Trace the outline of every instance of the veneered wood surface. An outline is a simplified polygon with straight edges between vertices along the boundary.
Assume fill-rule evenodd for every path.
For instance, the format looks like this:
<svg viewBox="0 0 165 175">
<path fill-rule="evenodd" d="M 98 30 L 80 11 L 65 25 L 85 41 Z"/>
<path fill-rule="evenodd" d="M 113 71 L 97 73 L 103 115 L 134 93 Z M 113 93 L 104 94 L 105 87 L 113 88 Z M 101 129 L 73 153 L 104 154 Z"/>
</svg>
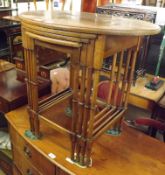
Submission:
<svg viewBox="0 0 165 175">
<path fill-rule="evenodd" d="M 156 34 L 160 32 L 160 27 L 157 25 L 147 22 L 139 20 L 120 17 L 91 13 L 83 13 L 71 12 L 51 11 L 53 12 L 47 11 L 34 11 L 32 12 L 26 12 L 20 15 L 20 20 L 26 22 L 30 21 L 29 22 L 34 25 L 44 26 L 48 28 L 51 28 L 64 30 L 77 32 L 92 33 L 98 34 L 129 35 L 136 36 Z"/>
<path fill-rule="evenodd" d="M 94 146 L 92 154 L 93 160 L 93 166 L 90 168 L 86 168 L 84 169 L 77 166 L 66 161 L 65 159 L 70 156 L 69 149 L 69 139 L 63 136 L 54 130 L 45 126 L 41 122 L 42 128 L 42 136 L 41 140 L 30 140 L 24 136 L 24 131 L 29 128 L 28 119 L 28 115 L 25 107 L 21 107 L 16 110 L 11 112 L 7 114 L 7 119 L 13 129 L 12 130 L 16 132 L 28 142 L 33 147 L 41 154 L 43 155 L 50 161 L 62 169 L 72 174 L 85 175 L 110 175 L 108 174 L 119 175 L 123 174 L 132 175 L 164 175 L 165 169 L 165 148 L 164 143 L 159 141 L 131 128 L 123 124 L 123 131 L 121 135 L 117 137 L 113 137 L 105 134 L 98 139 Z M 54 159 L 49 158 L 48 155 L 50 152 L 56 155 L 56 158 Z"/>
</svg>

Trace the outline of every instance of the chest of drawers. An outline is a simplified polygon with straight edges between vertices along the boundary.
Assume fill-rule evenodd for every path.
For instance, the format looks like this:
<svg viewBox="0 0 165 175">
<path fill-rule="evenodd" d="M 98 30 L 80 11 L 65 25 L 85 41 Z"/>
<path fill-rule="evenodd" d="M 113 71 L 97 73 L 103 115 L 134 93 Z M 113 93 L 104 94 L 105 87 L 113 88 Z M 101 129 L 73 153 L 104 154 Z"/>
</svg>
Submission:
<svg viewBox="0 0 165 175">
<path fill-rule="evenodd" d="M 10 128 L 11 138 L 12 138 L 13 150 L 14 162 L 17 168 L 18 166 L 23 175 L 24 174 L 32 174 L 37 175 L 44 174 L 48 174 L 52 175 L 55 174 L 55 166 L 43 156 L 34 148 L 27 142 L 12 128 Z M 21 160 L 20 158 L 21 156 Z"/>
<path fill-rule="evenodd" d="M 93 166 L 89 168 L 82 168 L 66 161 L 66 157 L 68 157 L 70 153 L 67 150 L 69 146 L 68 140 L 63 137 L 53 130 L 49 128 L 42 125 L 42 130 L 45 133 L 40 140 L 32 140 L 24 136 L 24 132 L 28 127 L 28 116 L 27 112 L 26 107 L 21 107 L 7 114 L 7 119 L 9 123 L 9 127 L 13 148 L 13 175 L 107 175 L 112 174 L 117 175 L 126 174 L 130 175 L 134 174 L 141 175 L 141 174 L 145 175 L 152 174 L 153 171 L 155 174 L 164 175 L 165 170 L 164 163 L 165 157 L 164 159 L 165 150 L 164 143 L 151 138 L 133 129 L 129 128 L 125 125 L 123 125 L 123 132 L 120 137 L 115 137 L 108 135 L 104 135 L 98 139 L 94 147 L 93 154 L 95 154 L 93 161 Z M 49 153 L 53 153 L 57 157 L 53 159 L 48 156 Z M 156 152 L 157 148 L 159 148 L 159 152 Z M 139 168 L 137 172 L 137 167 Z M 61 142 L 57 142 L 60 140 Z M 62 141 L 63 145 L 61 145 Z"/>
</svg>

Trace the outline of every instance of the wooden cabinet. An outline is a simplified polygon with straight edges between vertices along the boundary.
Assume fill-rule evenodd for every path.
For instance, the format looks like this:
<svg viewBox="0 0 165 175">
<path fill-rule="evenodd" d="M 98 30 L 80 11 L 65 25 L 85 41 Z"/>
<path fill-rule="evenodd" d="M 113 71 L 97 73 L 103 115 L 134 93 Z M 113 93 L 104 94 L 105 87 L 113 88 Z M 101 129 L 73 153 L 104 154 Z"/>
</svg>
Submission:
<svg viewBox="0 0 165 175">
<path fill-rule="evenodd" d="M 28 143 L 28 137 L 26 141 L 21 135 L 19 135 L 16 129 L 10 126 L 9 129 L 12 142 L 13 162 L 13 175 L 69 175 L 69 174 L 51 162 L 48 158 L 43 155 L 42 156 L 42 151 L 37 148 L 38 147 L 31 145 L 33 144 Z"/>
<path fill-rule="evenodd" d="M 43 135 L 42 139 L 38 140 L 32 140 L 25 136 L 24 133 L 29 127 L 28 120 L 29 117 L 27 112 L 26 107 L 22 107 L 10 112 L 6 115 L 8 120 L 12 143 L 13 143 L 13 163 L 14 161 L 13 170 L 13 175 L 29 175 L 30 173 L 33 175 L 108 175 L 110 174 L 115 175 L 119 175 L 123 174 L 132 175 L 134 174 L 139 175 L 147 175 L 151 174 L 160 175 L 164 175 L 165 169 L 164 163 L 165 161 L 164 154 L 165 156 L 165 150 L 164 143 L 150 137 L 127 126 L 123 123 L 123 133 L 118 137 L 105 134 L 97 140 L 93 151 L 94 157 L 93 162 L 93 166 L 89 168 L 82 168 L 70 162 L 66 161 L 66 159 L 69 155 L 69 151 L 67 151 L 68 144 L 68 140 L 60 135 L 52 129 L 47 127 L 42 126 L 42 130 L 45 134 Z M 31 157 L 24 155 L 24 146 L 27 146 L 31 153 Z M 57 156 L 55 158 L 50 158 L 48 155 L 50 152 Z M 64 145 L 56 140 L 60 140 Z M 42 170 L 45 168 L 51 170 Z M 29 151 L 27 150 L 27 154 L 29 155 Z M 159 151 L 156 150 L 159 148 Z"/>
<path fill-rule="evenodd" d="M 23 175 L 41 175 L 41 173 L 34 167 L 30 161 L 28 161 L 25 159 L 23 157 L 17 149 L 13 148 L 14 164 L 17 165 L 15 166 L 19 168 L 19 170 L 22 174 Z"/>
<path fill-rule="evenodd" d="M 0 150 L 0 169 L 1 169 L 8 175 L 12 175 L 12 162 L 10 157 L 8 156 L 9 152 L 5 150 Z"/>
<path fill-rule="evenodd" d="M 31 174 L 35 174 L 37 175 L 41 173 L 41 174 L 48 174 L 52 175 L 55 174 L 55 166 L 50 162 L 41 154 L 34 148 L 29 144 L 22 138 L 20 136 L 13 128 L 10 128 L 10 131 L 12 140 L 13 148 L 14 162 L 16 165 L 16 166 L 20 168 L 20 172 L 22 172 L 22 174 L 27 174 L 31 172 L 34 172 Z M 20 156 L 21 158 L 22 161 L 20 161 Z M 40 173 L 38 173 L 39 171 Z"/>
</svg>

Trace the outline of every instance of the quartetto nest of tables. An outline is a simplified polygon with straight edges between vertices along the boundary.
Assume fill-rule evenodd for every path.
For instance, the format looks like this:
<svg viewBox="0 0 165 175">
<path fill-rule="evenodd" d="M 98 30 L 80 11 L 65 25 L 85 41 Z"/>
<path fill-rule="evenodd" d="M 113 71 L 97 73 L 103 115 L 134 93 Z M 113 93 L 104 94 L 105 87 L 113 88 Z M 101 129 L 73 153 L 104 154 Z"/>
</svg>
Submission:
<svg viewBox="0 0 165 175">
<path fill-rule="evenodd" d="M 137 54 L 141 43 L 142 36 L 156 34 L 161 30 L 158 26 L 151 23 L 138 20 L 96 14 L 84 13 L 36 11 L 24 13 L 20 17 L 22 27 L 23 45 L 25 53 L 25 61 L 27 76 L 28 104 L 28 108 L 30 125 L 30 129 L 35 136 L 39 137 L 41 132 L 40 129 L 40 121 L 44 122 L 66 136 L 70 138 L 71 142 L 70 150 L 71 154 L 70 157 L 72 161 L 84 166 L 90 166 L 91 160 L 92 146 L 96 139 L 111 127 L 120 130 L 121 121 L 127 108 L 128 98 L 133 77 Z M 60 52 L 70 54 L 70 84 L 69 88 L 63 91 L 58 94 L 54 94 L 45 99 L 39 100 L 38 95 L 37 68 L 37 62 L 35 53 L 35 46 L 40 46 Z M 102 75 L 107 77 L 108 84 L 107 97 L 103 99 L 98 97 L 100 78 Z M 109 69 L 103 69 L 103 60 L 108 57 L 111 59 Z M 69 108 L 71 112 L 71 117 L 67 116 L 66 111 Z"/>
</svg>

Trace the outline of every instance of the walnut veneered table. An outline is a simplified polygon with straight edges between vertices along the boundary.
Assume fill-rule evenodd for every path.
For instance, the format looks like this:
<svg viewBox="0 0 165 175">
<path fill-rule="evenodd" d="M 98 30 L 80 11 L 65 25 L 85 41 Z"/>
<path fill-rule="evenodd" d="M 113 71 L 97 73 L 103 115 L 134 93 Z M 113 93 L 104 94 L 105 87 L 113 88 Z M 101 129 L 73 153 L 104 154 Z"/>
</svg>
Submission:
<svg viewBox="0 0 165 175">
<path fill-rule="evenodd" d="M 38 11 L 36 12 L 27 12 L 20 15 L 20 19 L 22 27 L 23 46 L 24 48 L 26 69 L 27 73 L 28 107 L 30 126 L 30 130 L 35 136 L 40 137 L 42 130 L 39 123 L 43 122 L 69 138 L 71 143 L 70 151 L 71 153 L 70 157 L 72 161 L 84 166 L 91 166 L 91 156 L 92 146 L 96 139 L 112 126 L 115 130 L 119 130 L 121 121 L 127 108 L 128 96 L 132 82 L 137 53 L 141 40 L 141 36 L 157 34 L 161 29 L 156 25 L 150 23 L 137 20 L 117 17 L 111 17 L 104 15 L 85 13 L 80 13 L 53 11 Z M 59 94 L 55 94 L 39 102 L 38 95 L 37 69 L 36 48 L 37 45 L 64 53 L 70 54 L 70 87 Z M 107 76 L 109 81 L 109 92 L 106 100 L 97 98 L 98 88 L 101 74 Z M 105 57 L 110 57 L 112 61 L 109 70 L 102 70 L 103 61 Z M 70 111 L 69 115 L 66 111 Z"/>
</svg>

